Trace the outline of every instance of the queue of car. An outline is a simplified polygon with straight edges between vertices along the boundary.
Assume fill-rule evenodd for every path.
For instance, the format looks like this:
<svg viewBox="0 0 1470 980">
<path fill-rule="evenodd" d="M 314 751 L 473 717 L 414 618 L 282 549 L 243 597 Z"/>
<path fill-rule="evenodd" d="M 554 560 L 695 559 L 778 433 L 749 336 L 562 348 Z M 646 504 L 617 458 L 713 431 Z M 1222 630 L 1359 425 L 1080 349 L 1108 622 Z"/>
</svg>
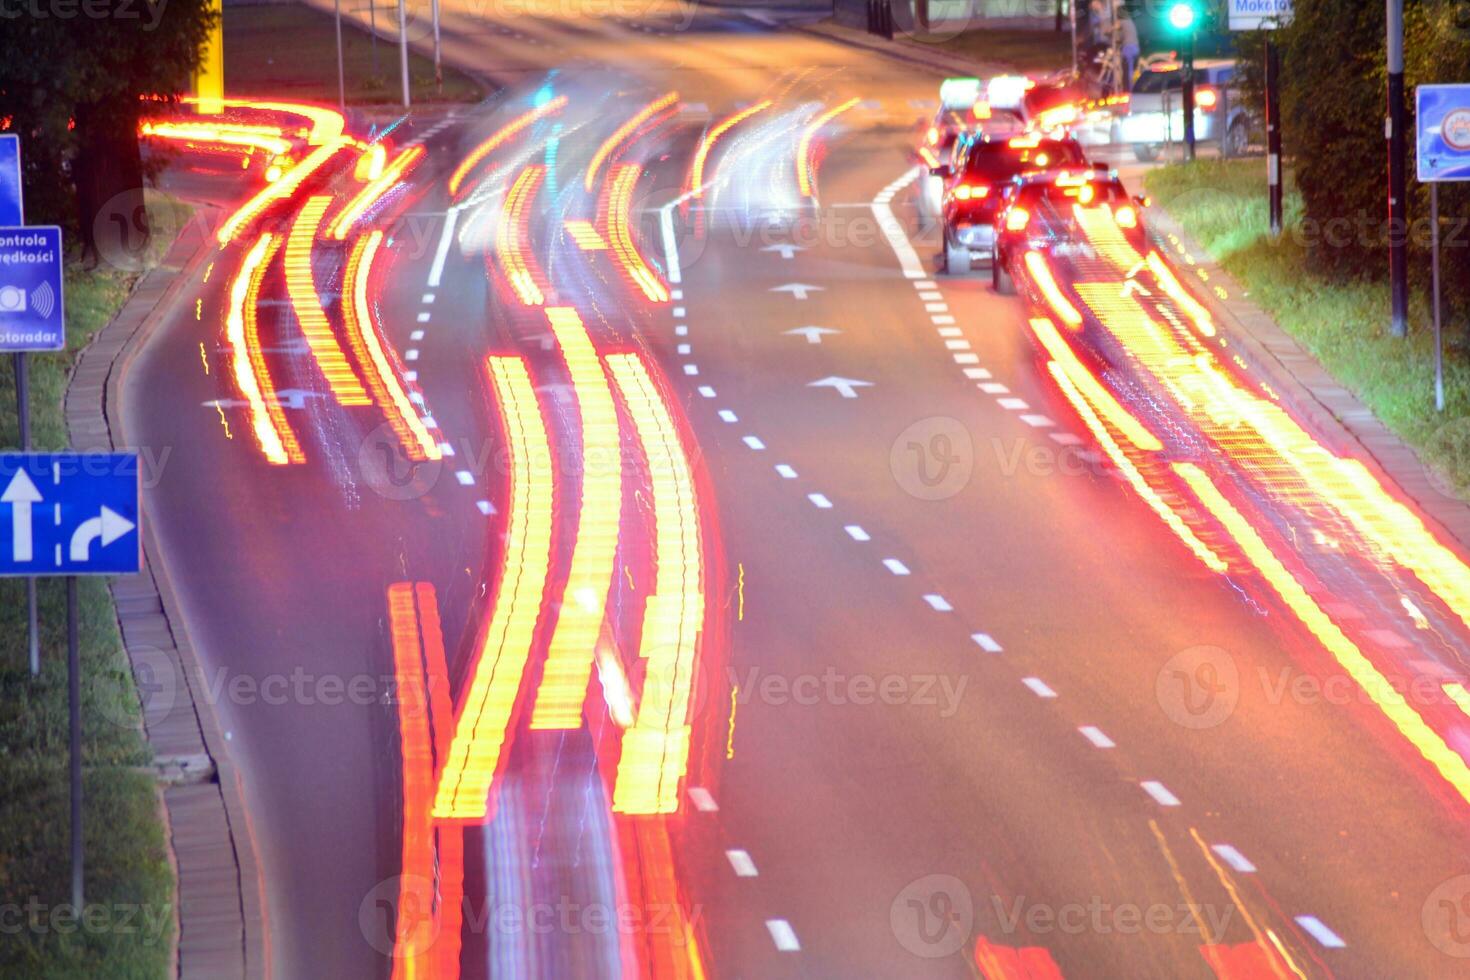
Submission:
<svg viewBox="0 0 1470 980">
<path fill-rule="evenodd" d="M 1078 217 L 1106 213 L 1118 232 L 1138 249 L 1147 250 L 1141 198 L 1130 197 L 1115 172 L 1106 165 L 1090 163 L 1083 145 L 1120 141 L 1128 95 L 1105 100 L 1087 100 L 1074 81 L 1063 77 L 1043 81 L 1004 75 L 987 81 L 976 78 L 947 79 L 941 89 L 940 110 L 922 137 L 919 156 L 925 168 L 921 202 L 927 214 L 936 218 L 942 229 L 941 270 L 951 275 L 968 275 L 975 266 L 988 266 L 996 292 L 1012 293 L 1017 260 L 1027 251 L 1053 252 L 1078 247 L 1084 240 Z M 1167 105 L 1155 107 L 1145 101 L 1125 132 L 1138 136 L 1139 145 L 1151 145 L 1159 126 L 1168 126 Z M 1151 64 L 1141 76 L 1145 82 L 1170 74 L 1168 69 Z M 1232 124 L 1228 115 L 1201 129 L 1217 135 Z M 1205 84 L 1200 104 L 1206 115 L 1218 104 Z M 1228 83 L 1228 77 L 1207 74 L 1217 66 L 1208 65 L 1205 78 L 1216 86 Z"/>
</svg>

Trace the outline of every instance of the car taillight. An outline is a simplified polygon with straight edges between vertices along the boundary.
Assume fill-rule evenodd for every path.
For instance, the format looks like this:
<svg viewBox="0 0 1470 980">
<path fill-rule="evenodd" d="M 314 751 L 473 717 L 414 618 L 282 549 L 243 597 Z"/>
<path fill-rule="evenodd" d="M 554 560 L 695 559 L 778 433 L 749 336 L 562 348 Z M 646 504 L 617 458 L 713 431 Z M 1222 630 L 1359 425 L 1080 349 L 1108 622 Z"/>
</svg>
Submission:
<svg viewBox="0 0 1470 980">
<path fill-rule="evenodd" d="M 1095 187 L 1091 184 L 1084 184 L 1076 190 L 1079 203 L 1083 205 L 1091 204 L 1095 197 Z"/>
<path fill-rule="evenodd" d="M 932 145 L 937 143 L 940 135 L 937 127 L 930 127 L 927 132 L 926 137 L 928 143 Z"/>
<path fill-rule="evenodd" d="M 987 196 L 990 188 L 986 185 L 959 184 L 953 191 L 953 197 L 957 200 L 964 201 L 974 199 L 981 199 Z"/>
<path fill-rule="evenodd" d="M 1117 208 L 1114 213 L 1114 217 L 1117 225 L 1121 228 L 1128 229 L 1135 229 L 1138 225 L 1138 220 L 1136 211 L 1130 206 L 1125 205 Z"/>
<path fill-rule="evenodd" d="M 1029 223 L 1030 215 L 1024 208 L 1018 207 L 1014 207 L 1007 213 L 1006 222 L 1006 230 L 1014 232 L 1024 230 Z"/>
<path fill-rule="evenodd" d="M 1196 94 L 1196 103 L 1198 108 L 1205 109 L 1212 109 L 1218 104 L 1218 95 L 1215 90 L 1208 88 L 1200 88 Z"/>
</svg>

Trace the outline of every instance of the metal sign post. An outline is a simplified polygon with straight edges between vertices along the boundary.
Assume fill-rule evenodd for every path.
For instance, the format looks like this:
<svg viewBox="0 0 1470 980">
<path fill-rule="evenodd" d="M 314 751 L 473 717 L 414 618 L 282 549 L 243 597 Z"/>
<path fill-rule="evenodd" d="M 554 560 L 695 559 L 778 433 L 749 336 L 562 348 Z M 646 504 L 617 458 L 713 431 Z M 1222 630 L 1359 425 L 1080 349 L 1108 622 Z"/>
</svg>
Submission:
<svg viewBox="0 0 1470 980">
<path fill-rule="evenodd" d="M 406 0 L 398 0 L 398 22 L 402 92 L 402 103 L 404 108 L 410 108 L 410 87 L 407 30 Z"/>
<path fill-rule="evenodd" d="M 1440 244 L 1438 187 L 1441 182 L 1470 180 L 1470 84 L 1420 85 L 1416 91 L 1416 148 L 1418 181 L 1430 184 L 1432 237 L 1432 300 L 1435 347 L 1436 407 L 1439 412 L 1444 410 L 1440 269 Z"/>
<path fill-rule="evenodd" d="M 14 352 L 20 449 L 30 449 L 30 425 L 28 403 L 28 350 L 61 350 L 64 346 L 64 282 L 61 260 L 61 235 L 58 227 L 0 227 L 0 349 Z M 28 668 L 32 677 L 40 676 L 40 662 L 37 591 L 34 578 L 27 577 Z M 6 214 L 20 219 L 19 143 L 15 139 L 0 141 L 0 171 L 14 171 L 14 207 L 6 210 Z M 1 203 L 11 200 L 9 192 L 0 192 Z M 0 495 L 0 503 L 10 503 L 7 491 Z M 0 176 L 0 186 L 9 182 L 5 176 Z"/>
<path fill-rule="evenodd" d="M 136 573 L 141 566 L 138 454 L 0 453 L 0 501 L 9 512 L 9 521 L 0 521 L 0 576 L 65 576 L 67 604 L 71 890 L 73 906 L 82 909 L 84 900 L 81 685 L 77 588 L 78 575 L 112 575 Z M 32 521 L 35 508 L 44 516 Z"/>
</svg>

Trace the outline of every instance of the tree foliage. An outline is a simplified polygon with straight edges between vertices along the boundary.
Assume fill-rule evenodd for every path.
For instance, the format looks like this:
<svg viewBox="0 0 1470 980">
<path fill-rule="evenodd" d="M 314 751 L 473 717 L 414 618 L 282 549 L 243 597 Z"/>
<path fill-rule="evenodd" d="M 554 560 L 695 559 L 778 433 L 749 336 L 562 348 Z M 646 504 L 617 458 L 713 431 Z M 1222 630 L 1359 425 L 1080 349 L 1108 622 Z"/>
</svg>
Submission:
<svg viewBox="0 0 1470 980">
<path fill-rule="evenodd" d="M 1336 278 L 1380 278 L 1386 275 L 1388 158 L 1384 125 L 1386 113 L 1386 14 L 1384 4 L 1350 0 L 1296 0 L 1294 22 L 1276 33 L 1282 52 L 1283 139 L 1305 207 L 1304 239 L 1316 270 Z M 1405 75 L 1410 122 L 1409 239 L 1412 270 L 1417 279 L 1427 280 L 1429 267 L 1429 192 L 1412 176 L 1413 91 L 1420 84 L 1470 81 L 1470 23 L 1459 0 L 1405 0 Z M 1441 188 L 1444 276 L 1451 308 L 1462 314 L 1470 310 L 1470 233 L 1460 223 L 1470 217 L 1470 186 L 1449 183 Z M 1261 45 L 1259 37 L 1241 45 L 1242 57 L 1259 62 Z M 1259 85 L 1257 72 L 1249 75 Z"/>
<path fill-rule="evenodd" d="M 0 28 L 0 123 L 21 136 L 27 222 L 66 225 L 90 251 L 97 225 L 113 212 L 133 216 L 146 176 L 136 137 L 142 99 L 148 95 L 172 100 L 189 88 L 215 17 L 206 0 L 28 0 L 5 8 Z"/>
</svg>

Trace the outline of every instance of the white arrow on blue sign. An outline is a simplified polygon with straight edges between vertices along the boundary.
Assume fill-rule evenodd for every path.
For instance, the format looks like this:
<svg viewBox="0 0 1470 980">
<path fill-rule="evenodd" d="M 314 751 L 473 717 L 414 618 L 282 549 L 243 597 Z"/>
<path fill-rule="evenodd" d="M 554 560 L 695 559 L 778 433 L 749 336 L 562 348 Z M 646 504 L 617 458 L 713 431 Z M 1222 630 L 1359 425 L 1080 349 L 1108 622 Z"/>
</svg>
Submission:
<svg viewBox="0 0 1470 980">
<path fill-rule="evenodd" d="M 116 575 L 136 572 L 140 569 L 141 547 L 139 528 L 139 470 L 137 454 L 5 453 L 0 456 L 0 513 L 8 509 L 7 519 L 0 519 L 0 576 Z"/>
<path fill-rule="evenodd" d="M 14 352 L 61 350 L 65 344 L 61 229 L 54 226 L 0 227 L 0 351 Z"/>
</svg>

